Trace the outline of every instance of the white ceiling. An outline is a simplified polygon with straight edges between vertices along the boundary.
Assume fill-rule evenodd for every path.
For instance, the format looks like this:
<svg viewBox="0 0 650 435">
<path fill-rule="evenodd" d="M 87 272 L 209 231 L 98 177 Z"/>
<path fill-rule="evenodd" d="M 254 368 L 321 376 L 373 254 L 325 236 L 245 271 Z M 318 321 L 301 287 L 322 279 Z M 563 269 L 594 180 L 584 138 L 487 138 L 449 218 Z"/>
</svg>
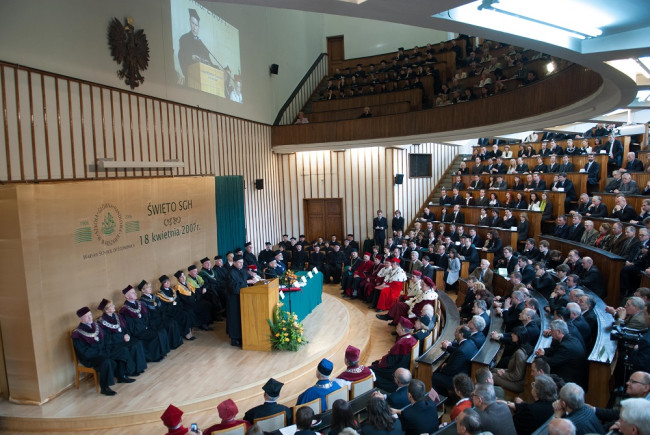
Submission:
<svg viewBox="0 0 650 435">
<path fill-rule="evenodd" d="M 478 131 L 449 132 L 426 137 L 410 138 L 398 138 L 403 144 L 406 139 L 422 141 L 447 141 L 465 138 L 500 134 L 563 124 L 575 121 L 585 121 L 629 104 L 634 98 L 639 87 L 628 77 L 603 62 L 607 60 L 650 56 L 650 0 L 576 0 L 590 7 L 596 7 L 613 18 L 612 23 L 601 28 L 603 34 L 599 37 L 579 41 L 570 49 L 556 46 L 542 42 L 513 35 L 500 30 L 432 17 L 434 15 L 472 2 L 474 0 L 368 0 L 359 5 L 339 0 L 222 0 L 222 2 L 282 8 L 386 21 L 457 33 L 462 33 L 512 44 L 544 52 L 585 66 L 601 74 L 605 82 L 598 95 L 572 108 L 517 122 L 512 125 L 502 124 Z M 359 143 L 352 146 L 366 146 L 370 143 Z M 586 19 L 577 15 L 576 20 Z M 324 148 L 322 143 L 318 148 Z"/>
</svg>

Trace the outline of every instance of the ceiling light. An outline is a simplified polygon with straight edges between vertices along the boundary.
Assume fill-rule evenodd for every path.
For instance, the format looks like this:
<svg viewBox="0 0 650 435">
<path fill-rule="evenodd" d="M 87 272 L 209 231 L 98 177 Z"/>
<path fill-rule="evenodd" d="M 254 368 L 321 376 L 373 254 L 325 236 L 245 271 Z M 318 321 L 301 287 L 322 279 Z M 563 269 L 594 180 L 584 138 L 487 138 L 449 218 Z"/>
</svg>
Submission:
<svg viewBox="0 0 650 435">
<path fill-rule="evenodd" d="M 346 3 L 360 4 L 361 4 L 368 0 L 337 0 L 339 1 L 348 2 Z"/>
</svg>

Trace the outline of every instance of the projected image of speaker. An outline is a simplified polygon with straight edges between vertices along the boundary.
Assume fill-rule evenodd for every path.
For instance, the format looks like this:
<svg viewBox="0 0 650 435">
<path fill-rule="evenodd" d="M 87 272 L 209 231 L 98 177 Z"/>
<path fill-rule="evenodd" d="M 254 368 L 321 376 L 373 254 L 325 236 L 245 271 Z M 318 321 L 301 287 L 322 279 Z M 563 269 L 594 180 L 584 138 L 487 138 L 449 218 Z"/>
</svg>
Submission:
<svg viewBox="0 0 650 435">
<path fill-rule="evenodd" d="M 258 190 L 262 190 L 264 187 L 264 180 L 262 179 L 256 179 L 255 182 L 255 188 Z"/>
<path fill-rule="evenodd" d="M 277 64 L 272 64 L 270 67 L 270 74 L 277 75 L 279 70 L 279 65 Z"/>
<path fill-rule="evenodd" d="M 399 185 L 403 184 L 403 179 L 404 175 L 402 174 L 397 174 L 395 175 L 394 184 Z"/>
</svg>

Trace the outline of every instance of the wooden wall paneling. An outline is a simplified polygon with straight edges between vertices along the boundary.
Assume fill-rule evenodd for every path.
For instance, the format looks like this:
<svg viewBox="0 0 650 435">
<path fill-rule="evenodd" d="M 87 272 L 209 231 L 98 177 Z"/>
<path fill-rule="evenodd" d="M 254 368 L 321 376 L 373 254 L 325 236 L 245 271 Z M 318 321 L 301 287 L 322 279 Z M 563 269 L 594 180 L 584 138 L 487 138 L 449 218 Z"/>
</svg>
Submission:
<svg viewBox="0 0 650 435">
<path fill-rule="evenodd" d="M 39 109 L 41 109 L 41 120 L 42 130 L 40 134 L 42 134 L 42 141 L 43 147 L 41 151 L 37 153 L 38 158 L 43 161 L 42 166 L 42 170 L 40 174 L 43 179 L 51 179 L 50 147 L 48 119 L 48 106 L 46 94 L 45 76 L 41 74 L 39 77 L 40 95 L 35 95 L 35 102 L 40 100 Z"/>
<path fill-rule="evenodd" d="M 82 128 L 81 97 L 79 83 L 78 81 L 68 80 L 68 108 L 70 135 L 70 149 L 72 165 L 72 171 L 71 178 L 75 179 L 79 178 L 83 178 L 84 174 L 82 161 L 83 157 L 83 135 Z"/>
<path fill-rule="evenodd" d="M 25 180 L 25 153 L 23 147 L 23 122 L 24 116 L 21 112 L 21 89 L 19 75 L 26 75 L 22 71 L 19 73 L 18 69 L 14 69 L 14 81 L 15 91 L 14 91 L 16 110 L 16 122 L 17 142 L 20 172 L 20 179 Z"/>
<path fill-rule="evenodd" d="M 20 180 L 20 152 L 18 146 L 18 134 L 17 127 L 18 125 L 16 87 L 16 77 L 14 71 L 7 68 L 3 78 L 3 105 L 5 109 L 6 147 L 8 170 L 8 180 Z"/>
<path fill-rule="evenodd" d="M 79 90 L 80 104 L 79 108 L 81 115 L 80 130 L 81 138 L 80 145 L 82 149 L 79 157 L 82 165 L 83 175 L 85 179 L 89 178 L 89 172 L 91 162 L 94 166 L 95 156 L 93 146 L 93 142 L 92 129 L 91 125 L 94 121 L 91 110 L 90 104 L 92 88 L 79 81 Z"/>
<path fill-rule="evenodd" d="M 30 149 L 32 162 L 31 167 L 31 171 L 35 180 L 42 179 L 48 179 L 48 153 L 46 143 L 46 134 L 44 128 L 45 123 L 44 118 L 46 113 L 44 96 L 44 88 L 42 82 L 42 75 L 32 73 L 28 73 L 29 112 L 31 119 L 30 131 L 31 139 Z"/>
<path fill-rule="evenodd" d="M 87 164 L 91 170 L 92 175 L 95 179 L 100 175 L 96 165 L 96 160 L 101 156 L 99 152 L 99 144 L 97 126 L 103 124 L 103 116 L 100 116 L 101 113 L 98 109 L 98 105 L 99 101 L 97 97 L 101 91 L 101 89 L 97 87 L 89 87 L 88 90 L 89 91 L 90 137 L 89 145 L 92 150 L 92 157 L 88 160 Z"/>
<path fill-rule="evenodd" d="M 4 147 L 1 147 L 0 152 L 0 161 L 5 163 L 0 165 L 0 177 L 7 180 L 11 180 L 11 171 L 10 158 L 11 154 L 9 136 L 10 129 L 8 125 L 9 121 L 8 117 L 9 115 L 9 111 L 7 105 L 7 94 L 6 89 L 7 89 L 5 73 L 6 69 L 4 65 L 0 65 L 0 87 L 1 89 L 0 104 L 2 111 L 2 121 L 0 124 L 0 132 L 4 140 Z"/>
</svg>

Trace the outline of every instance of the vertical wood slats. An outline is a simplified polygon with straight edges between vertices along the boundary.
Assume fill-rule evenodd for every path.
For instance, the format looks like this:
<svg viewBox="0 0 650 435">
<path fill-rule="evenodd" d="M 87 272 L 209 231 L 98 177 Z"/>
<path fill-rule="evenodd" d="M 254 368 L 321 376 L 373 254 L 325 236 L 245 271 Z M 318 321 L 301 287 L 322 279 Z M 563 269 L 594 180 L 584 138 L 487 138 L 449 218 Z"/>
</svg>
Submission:
<svg viewBox="0 0 650 435">
<path fill-rule="evenodd" d="M 283 177 L 279 184 L 279 192 L 282 209 L 281 232 L 297 237 L 305 231 L 303 200 L 313 198 L 343 198 L 344 231 L 355 235 L 355 239 L 362 241 L 373 236 L 372 221 L 377 209 L 382 209 L 390 224 L 394 209 L 399 209 L 407 221 L 417 212 L 460 149 L 456 146 L 428 143 L 406 149 L 376 147 L 335 151 L 314 151 L 280 155 L 277 169 Z M 408 153 L 419 153 L 432 154 L 432 177 L 408 178 Z M 405 174 L 403 185 L 394 185 L 394 176 L 399 173 Z M 318 162 L 329 162 L 325 166 Z"/>
</svg>

